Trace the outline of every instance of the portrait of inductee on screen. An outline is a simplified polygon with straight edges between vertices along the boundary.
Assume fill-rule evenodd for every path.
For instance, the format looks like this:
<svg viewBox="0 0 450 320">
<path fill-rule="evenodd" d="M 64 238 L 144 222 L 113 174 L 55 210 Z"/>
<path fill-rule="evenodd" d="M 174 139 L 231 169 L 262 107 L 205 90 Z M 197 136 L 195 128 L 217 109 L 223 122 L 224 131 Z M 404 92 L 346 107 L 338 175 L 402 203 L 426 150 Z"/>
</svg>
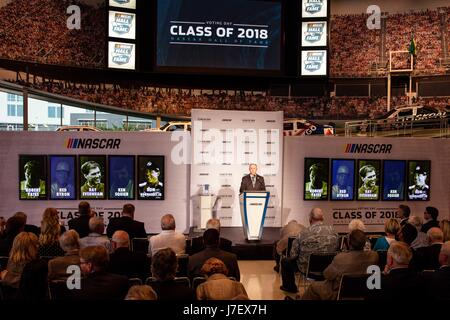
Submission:
<svg viewBox="0 0 450 320">
<path fill-rule="evenodd" d="M 354 172 L 355 164 L 354 160 L 336 159 L 332 159 L 332 176 L 331 183 L 332 185 L 331 200 L 354 200 Z"/>
<path fill-rule="evenodd" d="M 305 166 L 304 189 L 304 200 L 327 200 L 328 196 L 329 159 L 321 158 L 305 158 Z"/>
<path fill-rule="evenodd" d="M 408 178 L 408 200 L 417 200 L 428 201 L 430 197 L 430 179 L 431 161 L 409 161 L 408 164 L 409 171 Z"/>
<path fill-rule="evenodd" d="M 138 178 L 139 182 L 139 186 L 138 199 L 143 200 L 164 200 L 164 156 L 139 156 L 139 176 Z"/>
<path fill-rule="evenodd" d="M 105 174 L 106 156 L 80 156 L 80 199 L 106 199 L 105 188 Z"/>
<path fill-rule="evenodd" d="M 383 160 L 383 201 L 392 201 L 390 200 L 403 201 L 404 199 L 405 172 L 406 166 L 406 161 L 396 160 Z"/>
<path fill-rule="evenodd" d="M 358 172 L 359 176 L 358 183 L 358 187 L 357 200 L 379 200 L 380 192 L 379 178 L 380 168 L 380 160 L 358 160 Z"/>
<path fill-rule="evenodd" d="M 109 156 L 109 189 L 109 199 L 134 199 L 134 156 Z"/>
<path fill-rule="evenodd" d="M 50 199 L 55 200 L 72 200 L 76 199 L 75 178 L 75 156 L 50 156 Z"/>
<path fill-rule="evenodd" d="M 20 192 L 20 200 L 28 200 L 32 199 L 39 200 L 43 200 L 47 198 L 46 181 L 47 172 L 46 171 L 46 156 L 42 155 L 19 155 L 19 170 Z"/>
</svg>

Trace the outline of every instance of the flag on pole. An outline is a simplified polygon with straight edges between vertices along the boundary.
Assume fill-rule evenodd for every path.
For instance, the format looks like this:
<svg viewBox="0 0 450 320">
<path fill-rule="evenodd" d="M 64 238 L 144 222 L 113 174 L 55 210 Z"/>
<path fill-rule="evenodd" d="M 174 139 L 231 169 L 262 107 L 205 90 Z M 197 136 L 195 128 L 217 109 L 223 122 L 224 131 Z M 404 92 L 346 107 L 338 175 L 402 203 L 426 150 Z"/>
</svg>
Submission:
<svg viewBox="0 0 450 320">
<path fill-rule="evenodd" d="M 411 39 L 408 50 L 411 55 L 416 56 L 417 52 L 416 44 L 414 38 L 414 33 L 411 34 Z"/>
</svg>

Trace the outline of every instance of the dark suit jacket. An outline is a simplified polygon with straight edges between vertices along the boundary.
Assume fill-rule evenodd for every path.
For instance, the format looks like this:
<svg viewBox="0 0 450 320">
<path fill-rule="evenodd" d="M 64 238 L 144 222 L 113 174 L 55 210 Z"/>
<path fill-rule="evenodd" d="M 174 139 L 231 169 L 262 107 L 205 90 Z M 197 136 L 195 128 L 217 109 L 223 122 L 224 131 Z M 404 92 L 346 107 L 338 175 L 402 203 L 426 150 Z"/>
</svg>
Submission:
<svg viewBox="0 0 450 320">
<path fill-rule="evenodd" d="M 86 278 L 81 279 L 81 290 L 70 290 L 71 292 L 70 298 L 73 300 L 124 300 L 129 288 L 128 279 L 124 276 L 101 271 L 89 274 Z"/>
<path fill-rule="evenodd" d="M 390 271 L 389 274 L 381 276 L 381 289 L 369 290 L 369 298 L 377 300 L 389 300 L 396 301 L 401 300 L 405 301 L 418 300 L 422 294 L 422 285 L 418 274 L 409 268 L 398 268 Z"/>
<path fill-rule="evenodd" d="M 63 256 L 52 259 L 48 263 L 48 276 L 49 280 L 66 279 L 72 274 L 67 274 L 67 268 L 71 265 L 80 265 L 80 259 L 78 251 L 70 253 L 67 253 Z"/>
<path fill-rule="evenodd" d="M 264 179 L 261 175 L 256 175 L 256 179 L 255 186 L 254 188 L 252 182 L 250 175 L 250 173 L 242 178 L 240 189 L 239 193 L 243 193 L 245 191 L 266 191 Z"/>
<path fill-rule="evenodd" d="M 68 222 L 69 229 L 73 229 L 78 232 L 80 239 L 89 235 L 90 231 L 89 226 L 90 215 L 84 215 L 70 220 Z"/>
<path fill-rule="evenodd" d="M 110 256 L 110 260 L 109 264 L 108 271 L 112 273 L 123 275 L 129 278 L 141 278 L 144 282 L 146 278 L 150 276 L 150 261 L 145 254 L 136 252 L 132 252 L 127 248 L 117 248 Z"/>
<path fill-rule="evenodd" d="M 38 236 L 39 236 L 40 232 L 40 228 L 34 225 L 26 224 L 24 228 L 24 232 L 29 232 L 33 233 Z"/>
<path fill-rule="evenodd" d="M 439 227 L 439 222 L 436 220 L 429 220 L 429 221 L 423 224 L 421 230 L 421 232 L 427 233 L 428 230 L 433 227 Z"/>
<path fill-rule="evenodd" d="M 191 254 L 194 254 L 199 252 L 205 249 L 205 246 L 203 241 L 203 237 L 195 237 L 197 238 L 192 238 L 191 250 Z M 232 253 L 232 241 L 221 237 L 219 241 L 219 248 L 222 250 Z"/>
<path fill-rule="evenodd" d="M 130 240 L 134 238 L 146 238 L 147 236 L 146 230 L 143 222 L 136 221 L 129 217 L 124 216 L 117 218 L 110 218 L 107 229 L 107 235 L 110 239 L 112 237 L 115 231 L 122 230 L 128 233 Z"/>
<path fill-rule="evenodd" d="M 30 262 L 26 264 L 22 272 L 19 288 L 18 295 L 18 299 L 29 300 L 44 300 L 48 299 L 48 286 L 47 279 L 48 269 L 47 262 L 43 260 L 39 259 Z"/>
<path fill-rule="evenodd" d="M 189 257 L 188 272 L 190 278 L 192 279 L 195 277 L 200 277 L 204 276 L 200 271 L 204 263 L 210 258 L 214 257 L 219 259 L 223 261 L 226 266 L 228 270 L 228 276 L 234 277 L 240 282 L 240 271 L 238 266 L 237 259 L 236 255 L 219 249 L 218 247 L 206 247 L 204 250 Z"/>
<path fill-rule="evenodd" d="M 439 259 L 439 255 L 441 248 L 442 244 L 434 244 L 427 247 L 422 247 L 417 249 L 413 254 L 413 258 L 410 263 L 410 268 L 416 271 L 431 270 L 436 270 L 440 268 Z"/>
<path fill-rule="evenodd" d="M 450 300 L 450 266 L 443 266 L 434 272 L 430 273 L 424 273 L 423 277 L 425 278 L 423 282 L 425 286 L 426 298 L 432 300 Z"/>
</svg>

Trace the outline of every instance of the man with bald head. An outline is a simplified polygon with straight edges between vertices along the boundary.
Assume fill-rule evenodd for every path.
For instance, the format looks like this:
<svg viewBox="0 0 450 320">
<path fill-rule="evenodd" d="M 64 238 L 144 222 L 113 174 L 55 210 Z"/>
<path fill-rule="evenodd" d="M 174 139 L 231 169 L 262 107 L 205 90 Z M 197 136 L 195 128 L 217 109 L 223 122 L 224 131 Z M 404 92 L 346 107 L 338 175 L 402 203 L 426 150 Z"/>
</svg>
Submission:
<svg viewBox="0 0 450 320">
<path fill-rule="evenodd" d="M 280 289 L 288 292 L 297 293 L 297 288 L 295 282 L 295 273 L 298 269 L 305 275 L 309 256 L 313 253 L 333 253 L 337 251 L 338 247 L 338 235 L 335 231 L 332 226 L 325 225 L 323 222 L 324 218 L 323 211 L 319 208 L 313 208 L 309 214 L 309 220 L 310 226 L 299 233 L 297 237 L 293 242 L 289 258 L 285 258 L 281 261 L 282 273 L 281 271 L 283 284 Z"/>
<path fill-rule="evenodd" d="M 175 218 L 170 214 L 165 214 L 161 219 L 161 227 L 162 231 L 160 234 L 150 237 L 149 250 L 153 256 L 158 250 L 165 248 L 171 248 L 177 254 L 185 254 L 186 240 L 184 235 L 175 231 L 176 226 L 175 222 Z"/>
<path fill-rule="evenodd" d="M 110 255 L 109 272 L 126 276 L 129 278 L 141 278 L 144 282 L 146 278 L 150 276 L 150 262 L 145 253 L 137 252 L 131 252 L 129 248 L 130 246 L 130 239 L 127 232 L 120 230 L 114 233 L 111 241 L 113 253 Z"/>
<path fill-rule="evenodd" d="M 443 242 L 444 237 L 441 228 L 434 227 L 428 230 L 427 235 L 429 246 L 425 247 L 418 248 L 415 252 L 413 259 L 412 259 L 410 267 L 417 271 L 430 270 L 436 270 L 440 268 L 439 260 L 439 256 Z"/>
</svg>

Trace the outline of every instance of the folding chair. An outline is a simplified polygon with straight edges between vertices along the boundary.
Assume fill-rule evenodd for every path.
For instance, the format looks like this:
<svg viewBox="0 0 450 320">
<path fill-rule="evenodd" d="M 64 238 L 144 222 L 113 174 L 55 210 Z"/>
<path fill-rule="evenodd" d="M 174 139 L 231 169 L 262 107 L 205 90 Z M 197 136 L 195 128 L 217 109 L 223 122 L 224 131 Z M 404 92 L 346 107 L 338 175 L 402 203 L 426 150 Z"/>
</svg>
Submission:
<svg viewBox="0 0 450 320">
<path fill-rule="evenodd" d="M 174 282 L 178 285 L 186 287 L 190 288 L 189 287 L 191 286 L 190 281 L 188 277 L 175 277 L 174 280 Z M 151 286 L 156 292 L 161 282 L 156 279 L 157 278 L 152 277 L 148 277 L 146 280 L 145 284 Z"/>
<path fill-rule="evenodd" d="M 330 265 L 336 254 L 335 252 L 333 253 L 314 253 L 309 256 L 307 266 L 306 272 L 304 276 L 299 278 L 298 287 L 306 287 L 308 280 L 322 281 L 324 278 L 323 273 L 326 268 Z M 305 281 L 301 281 L 303 277 Z"/>
<path fill-rule="evenodd" d="M 70 298 L 71 290 L 68 289 L 66 280 L 50 280 L 48 283 L 50 300 L 69 300 Z"/>
<path fill-rule="evenodd" d="M 139 278 L 130 278 L 128 279 L 129 285 L 130 288 L 135 285 L 142 285 L 143 283 L 141 279 Z"/>
<path fill-rule="evenodd" d="M 202 283 L 203 283 L 207 280 L 206 279 L 205 277 L 195 277 L 192 282 L 192 287 L 195 293 L 197 287 Z"/>
<path fill-rule="evenodd" d="M 148 238 L 133 238 L 131 244 L 131 251 L 135 252 L 139 252 L 143 253 L 148 254 L 149 244 L 149 242 Z"/>
<path fill-rule="evenodd" d="M 282 282 L 282 278 L 281 280 L 282 275 L 281 270 L 282 266 L 281 261 L 283 258 L 289 258 L 291 253 L 291 250 L 293 242 L 297 237 L 296 236 L 292 236 L 288 238 L 288 242 L 287 247 L 284 252 L 280 255 L 279 262 L 279 270 L 280 282 Z"/>
<path fill-rule="evenodd" d="M 370 274 L 344 274 L 341 279 L 338 293 L 337 300 L 363 300 L 366 298 L 368 291 L 367 284 L 367 280 Z"/>
<path fill-rule="evenodd" d="M 178 269 L 176 275 L 178 277 L 187 277 L 188 275 L 188 271 L 189 255 L 187 254 L 179 254 L 177 255 L 178 265 Z"/>
</svg>

